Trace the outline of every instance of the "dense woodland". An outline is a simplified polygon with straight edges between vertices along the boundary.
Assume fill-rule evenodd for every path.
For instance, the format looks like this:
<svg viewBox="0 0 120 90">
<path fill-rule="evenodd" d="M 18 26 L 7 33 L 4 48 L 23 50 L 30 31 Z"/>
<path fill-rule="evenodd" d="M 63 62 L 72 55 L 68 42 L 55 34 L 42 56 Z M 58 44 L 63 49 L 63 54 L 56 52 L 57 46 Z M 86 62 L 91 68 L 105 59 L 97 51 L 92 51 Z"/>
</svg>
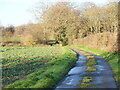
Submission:
<svg viewBox="0 0 120 90">
<path fill-rule="evenodd" d="M 88 35 L 93 34 L 107 32 L 117 32 L 118 28 L 118 3 L 116 2 L 112 2 L 106 5 L 102 6 L 98 6 L 93 3 L 87 2 L 82 5 L 86 8 L 79 9 L 81 8 L 79 7 L 76 8 L 74 4 L 66 2 L 59 2 L 47 7 L 49 8 L 42 9 L 42 14 L 39 10 L 41 8 L 37 8 L 38 11 L 36 12 L 38 13 L 36 17 L 39 23 L 35 24 L 29 24 L 16 27 L 15 27 L 11 25 L 7 27 L 1 27 L 2 31 L 2 43 L 21 43 L 22 45 L 26 45 L 47 44 L 47 41 L 51 40 L 55 40 L 62 44 L 63 46 L 67 45 L 71 45 L 73 44 L 73 40 L 76 39 L 87 37 Z"/>
</svg>

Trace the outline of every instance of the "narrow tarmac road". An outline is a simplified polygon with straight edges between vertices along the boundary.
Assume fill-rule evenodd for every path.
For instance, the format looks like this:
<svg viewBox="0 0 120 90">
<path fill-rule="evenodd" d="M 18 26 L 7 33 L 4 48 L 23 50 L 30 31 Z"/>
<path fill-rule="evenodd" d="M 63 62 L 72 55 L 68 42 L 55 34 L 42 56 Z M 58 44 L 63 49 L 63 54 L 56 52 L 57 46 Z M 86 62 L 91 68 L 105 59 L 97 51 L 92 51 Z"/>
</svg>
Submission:
<svg viewBox="0 0 120 90">
<path fill-rule="evenodd" d="M 81 50 L 81 51 L 89 54 L 89 55 L 90 56 L 94 56 L 96 60 L 98 63 L 99 64 L 95 65 L 92 66 L 97 68 L 97 71 L 93 72 L 85 72 L 87 66 L 86 65 L 86 56 L 89 56 L 87 55 L 84 55 L 83 53 L 75 51 L 75 50 L 72 51 L 76 52 L 79 56 L 78 61 L 76 63 L 75 67 L 73 67 L 63 79 L 63 80 L 59 82 L 55 89 L 55 90 L 59 90 L 60 88 L 60 90 L 64 88 L 81 88 L 81 87 L 77 85 L 82 83 L 81 82 L 81 81 L 84 76 L 89 76 L 93 78 L 93 81 L 89 83 L 93 85 L 88 87 L 89 88 L 117 88 L 116 82 L 114 78 L 114 76 L 112 72 L 111 68 L 108 63 L 104 60 L 105 59 L 101 57 L 85 51 Z"/>
</svg>

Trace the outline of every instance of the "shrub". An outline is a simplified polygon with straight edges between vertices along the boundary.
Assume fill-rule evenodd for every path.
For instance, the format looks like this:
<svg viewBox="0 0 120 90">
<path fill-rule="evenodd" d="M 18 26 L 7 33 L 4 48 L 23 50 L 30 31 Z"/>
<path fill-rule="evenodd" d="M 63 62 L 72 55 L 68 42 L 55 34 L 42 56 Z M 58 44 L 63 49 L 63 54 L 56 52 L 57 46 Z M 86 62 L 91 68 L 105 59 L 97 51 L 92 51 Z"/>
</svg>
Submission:
<svg viewBox="0 0 120 90">
<path fill-rule="evenodd" d="M 13 43 L 20 43 L 20 38 L 22 37 L 18 36 L 14 36 L 10 38 L 9 41 L 11 41 Z"/>
<path fill-rule="evenodd" d="M 23 38 L 22 39 L 22 43 L 25 45 L 33 45 L 37 43 L 36 39 L 31 35 L 28 35 Z"/>
</svg>

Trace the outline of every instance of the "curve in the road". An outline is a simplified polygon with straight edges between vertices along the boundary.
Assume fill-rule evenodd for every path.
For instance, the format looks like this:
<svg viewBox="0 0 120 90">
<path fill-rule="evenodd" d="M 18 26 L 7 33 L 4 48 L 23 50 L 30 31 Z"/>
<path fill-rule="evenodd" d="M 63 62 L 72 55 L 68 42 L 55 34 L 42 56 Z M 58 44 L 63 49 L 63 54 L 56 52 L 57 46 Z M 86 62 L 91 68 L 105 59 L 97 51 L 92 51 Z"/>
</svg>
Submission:
<svg viewBox="0 0 120 90">
<path fill-rule="evenodd" d="M 92 66 L 97 68 L 97 71 L 93 72 L 87 72 L 85 71 L 87 66 L 86 65 L 86 55 L 85 55 L 82 53 L 72 49 L 75 52 L 79 55 L 79 57 L 76 63 L 75 67 L 73 67 L 63 79 L 63 80 L 59 82 L 55 89 L 56 90 L 58 90 L 62 88 L 82 88 L 79 86 L 78 85 L 82 83 L 81 80 L 82 80 L 84 76 L 89 76 L 93 78 L 93 81 L 89 83 L 93 86 L 89 86 L 88 88 L 117 88 L 116 82 L 114 78 L 114 76 L 112 72 L 111 68 L 108 63 L 104 60 L 105 59 L 101 57 L 91 53 L 85 51 L 85 52 L 90 54 L 90 56 L 94 56 L 98 64 L 96 65 L 94 65 Z M 84 52 L 83 50 L 80 51 Z M 89 74 L 90 73 L 92 74 Z"/>
</svg>

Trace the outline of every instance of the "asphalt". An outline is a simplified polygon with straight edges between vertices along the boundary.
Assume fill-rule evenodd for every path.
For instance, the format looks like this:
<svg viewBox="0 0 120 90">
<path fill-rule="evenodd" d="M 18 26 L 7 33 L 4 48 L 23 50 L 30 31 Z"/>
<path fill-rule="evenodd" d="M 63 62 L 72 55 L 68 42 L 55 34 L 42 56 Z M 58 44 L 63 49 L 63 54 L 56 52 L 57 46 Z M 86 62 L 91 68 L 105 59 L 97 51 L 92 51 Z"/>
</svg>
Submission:
<svg viewBox="0 0 120 90">
<path fill-rule="evenodd" d="M 93 72 L 85 72 L 87 66 L 86 65 L 86 56 L 87 56 L 89 55 L 84 55 L 83 53 L 73 50 L 75 52 L 79 55 L 79 57 L 76 63 L 75 67 L 73 67 L 63 79 L 59 82 L 55 88 L 55 90 L 60 90 L 66 88 L 82 88 L 77 85 L 82 83 L 81 81 L 84 76 L 89 76 L 93 78 L 93 81 L 88 84 L 92 84 L 92 86 L 87 87 L 90 88 L 117 88 L 116 82 L 114 78 L 114 75 L 111 69 L 111 68 L 107 62 L 108 61 L 105 61 L 103 57 L 99 56 L 96 55 L 85 51 L 87 53 L 91 55 L 89 56 L 93 56 L 97 59 L 95 60 L 99 63 L 96 65 L 94 65 L 92 66 L 97 68 L 97 71 Z M 82 50 L 81 50 L 82 52 L 84 51 Z"/>
</svg>

